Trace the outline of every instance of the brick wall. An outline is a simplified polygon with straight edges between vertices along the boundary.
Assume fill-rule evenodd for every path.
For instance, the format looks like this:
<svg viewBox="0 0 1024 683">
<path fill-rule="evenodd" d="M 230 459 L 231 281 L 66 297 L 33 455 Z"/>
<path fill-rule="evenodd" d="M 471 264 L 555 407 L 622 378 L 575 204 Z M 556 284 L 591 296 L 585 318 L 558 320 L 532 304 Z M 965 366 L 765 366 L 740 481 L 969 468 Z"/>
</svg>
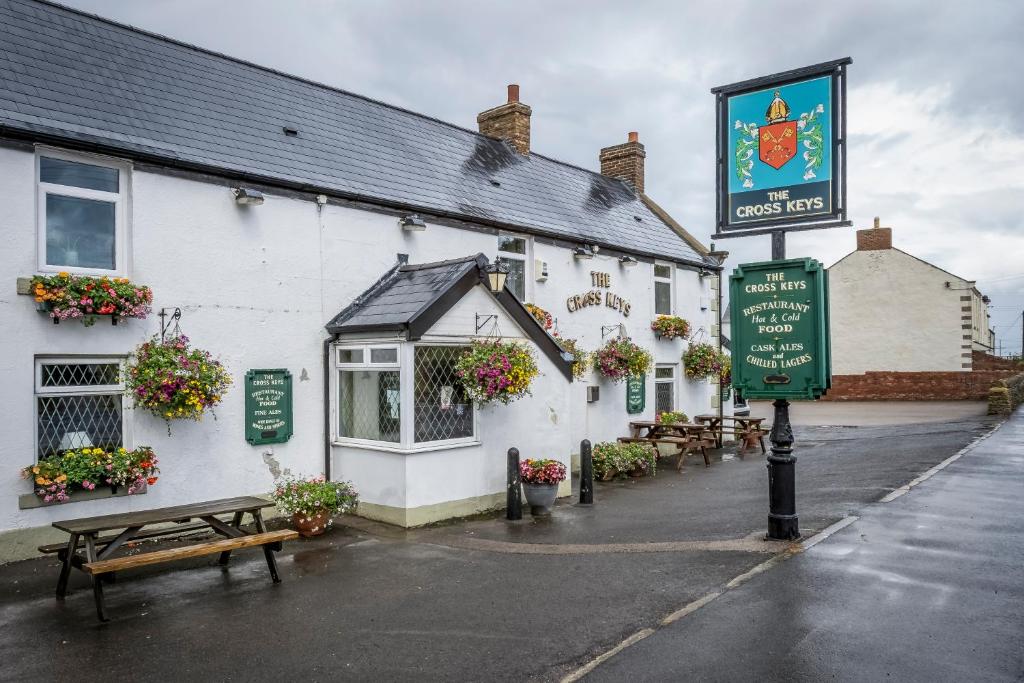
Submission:
<svg viewBox="0 0 1024 683">
<path fill-rule="evenodd" d="M 883 250 L 892 248 L 892 232 L 891 228 L 876 227 L 871 229 L 859 230 L 856 233 L 857 251 Z"/>
<path fill-rule="evenodd" d="M 600 151 L 599 158 L 602 175 L 622 179 L 629 183 L 641 194 L 644 190 L 644 169 L 646 153 L 643 144 L 639 143 L 637 132 L 630 132 L 626 143 L 604 148 Z"/>
<path fill-rule="evenodd" d="M 1020 373 L 1020 366 L 1012 361 L 1008 361 L 980 352 L 974 352 L 974 369 L 969 372 L 869 372 L 858 375 L 833 375 L 833 385 L 824 399 L 829 400 L 986 400 L 992 383 Z"/>
<path fill-rule="evenodd" d="M 508 87 L 508 99 L 507 103 L 480 113 L 477 118 L 480 133 L 495 138 L 506 140 L 512 144 L 520 154 L 527 155 L 530 150 L 530 120 L 532 113 L 531 107 L 519 102 L 519 86 L 511 83 Z"/>
</svg>

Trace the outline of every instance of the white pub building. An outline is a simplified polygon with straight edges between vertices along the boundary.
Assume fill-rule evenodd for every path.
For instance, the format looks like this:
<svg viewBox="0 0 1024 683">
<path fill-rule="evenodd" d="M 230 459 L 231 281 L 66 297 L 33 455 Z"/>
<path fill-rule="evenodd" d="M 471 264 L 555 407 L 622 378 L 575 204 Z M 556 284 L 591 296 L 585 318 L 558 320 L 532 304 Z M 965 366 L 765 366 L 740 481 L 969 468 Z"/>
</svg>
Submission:
<svg viewBox="0 0 1024 683">
<path fill-rule="evenodd" d="M 507 449 L 515 445 L 524 457 L 555 458 L 571 466 L 583 438 L 596 443 L 627 434 L 630 419 L 653 419 L 656 410 L 681 409 L 691 415 L 720 410 L 717 381 L 687 381 L 680 360 L 686 341 L 657 339 L 649 326 L 658 313 L 687 318 L 694 337 L 718 345 L 720 254 L 711 254 L 644 194 L 644 147 L 632 132 L 627 142 L 600 150 L 600 173 L 550 159 L 530 150 L 530 111 L 510 85 L 508 102 L 478 115 L 479 132 L 47 3 L 30 0 L 0 0 L 0 276 L 7 293 L 0 297 L 0 409 L 7 424 L 0 462 L 0 560 L 29 555 L 51 521 L 269 492 L 280 475 L 320 475 L 353 482 L 360 495 L 359 515 L 409 527 L 504 505 Z M 119 370 L 138 346 L 161 332 L 161 324 L 179 329 L 224 364 L 234 381 L 219 406 L 201 421 L 164 421 L 134 407 Z M 160 460 L 160 482 L 128 497 L 99 489 L 46 505 L 19 471 L 60 449 L 97 445 L 153 448 Z M 153 289 L 152 313 L 145 319 L 55 322 L 32 297 L 31 277 L 61 272 L 122 278 Z M 529 396 L 508 405 L 475 407 L 458 388 L 452 365 L 470 340 L 498 336 L 531 345 L 541 371 Z M 655 356 L 641 413 L 627 414 L 626 389 L 589 371 L 574 380 L 565 351 L 522 305 L 526 301 L 550 312 L 557 333 L 592 351 L 613 336 L 627 335 Z M 246 440 L 245 375 L 256 368 L 286 370 L 292 381 L 291 436 L 284 442 L 254 445 Z M 492 293 L 485 270 L 496 258 L 510 271 L 504 291 Z"/>
</svg>

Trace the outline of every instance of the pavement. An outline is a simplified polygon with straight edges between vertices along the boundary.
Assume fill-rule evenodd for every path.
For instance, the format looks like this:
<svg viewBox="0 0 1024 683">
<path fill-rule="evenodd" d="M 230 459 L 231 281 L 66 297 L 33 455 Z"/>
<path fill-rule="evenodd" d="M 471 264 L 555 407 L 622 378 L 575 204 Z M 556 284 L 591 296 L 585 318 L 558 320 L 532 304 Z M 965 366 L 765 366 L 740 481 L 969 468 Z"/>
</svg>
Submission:
<svg viewBox="0 0 1024 683">
<path fill-rule="evenodd" d="M 906 492 L 896 492 L 889 501 L 868 506 L 849 525 L 786 562 L 721 595 L 694 612 L 626 648 L 581 679 L 587 682 L 633 680 L 768 681 L 1017 681 L 1024 680 L 1024 548 L 1024 413 L 1018 412 L 1005 425 L 954 462 Z"/>
<path fill-rule="evenodd" d="M 767 493 L 764 456 L 751 450 L 742 458 L 725 448 L 706 469 L 698 456 L 689 459 L 681 475 L 665 460 L 657 477 L 598 484 L 593 507 L 560 502 L 550 519 L 526 518 L 514 524 L 493 516 L 407 531 L 350 517 L 325 536 L 286 544 L 278 559 L 284 583 L 271 585 L 260 552 L 236 552 L 225 571 L 211 557 L 127 572 L 106 590 L 109 624 L 96 622 L 87 579 L 75 571 L 66 601 L 53 600 L 58 565 L 49 557 L 0 566 L 1 681 L 51 678 L 146 680 L 182 679 L 256 681 L 300 677 L 306 680 L 559 680 L 580 670 L 633 634 L 647 629 L 660 639 L 663 620 L 676 616 L 679 625 L 711 611 L 678 616 L 707 595 L 723 593 L 704 610 L 732 598 L 737 579 L 770 566 L 769 576 L 803 559 L 799 545 L 765 542 Z M 992 429 L 995 419 L 977 416 L 941 424 L 876 427 L 797 427 L 798 509 L 806 536 L 873 505 Z M 708 657 L 728 644 L 720 640 L 709 646 Z M 606 675 L 600 666 L 591 675 Z"/>
<path fill-rule="evenodd" d="M 987 414 L 987 401 L 791 401 L 790 419 L 793 426 L 867 426 L 900 425 L 955 422 L 961 420 L 977 418 Z M 774 412 L 771 401 L 749 401 L 751 416 L 767 418 L 771 422 Z"/>
</svg>

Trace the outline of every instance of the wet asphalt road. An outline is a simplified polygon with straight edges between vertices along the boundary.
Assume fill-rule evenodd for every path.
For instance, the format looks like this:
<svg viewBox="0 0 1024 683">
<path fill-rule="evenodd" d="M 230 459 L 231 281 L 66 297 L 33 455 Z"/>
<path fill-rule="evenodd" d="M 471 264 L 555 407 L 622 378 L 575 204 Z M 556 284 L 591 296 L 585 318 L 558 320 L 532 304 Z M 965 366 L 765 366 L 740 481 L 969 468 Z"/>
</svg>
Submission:
<svg viewBox="0 0 1024 683">
<path fill-rule="evenodd" d="M 1024 416 L 1021 412 L 969 453 L 897 499 L 863 509 L 859 520 L 814 547 L 716 599 L 698 611 L 626 649 L 586 676 L 585 681 L 885 681 L 1024 681 Z"/>
<path fill-rule="evenodd" d="M 682 476 L 668 462 L 658 477 L 598 485 L 593 508 L 560 504 L 551 520 L 509 524 L 499 519 L 473 521 L 411 532 L 344 526 L 325 536 L 286 544 L 279 556 L 283 584 L 271 585 L 260 552 L 237 552 L 226 572 L 217 567 L 215 556 L 127 572 L 106 590 L 110 624 L 96 623 L 86 577 L 75 571 L 65 603 L 53 600 L 57 568 L 51 557 L 0 566 L 0 680 L 194 681 L 332 680 L 399 681 L 556 680 L 633 634 L 770 558 L 774 549 L 708 549 L 698 546 L 681 551 L 635 552 L 614 547 L 619 543 L 708 542 L 749 538 L 765 528 L 767 505 L 765 462 L 759 451 L 741 459 L 718 453 L 711 469 L 692 457 Z M 971 419 L 942 425 L 798 430 L 800 513 L 804 530 L 819 529 L 867 505 L 946 458 L 991 426 L 991 420 Z M 743 625 L 724 621 L 728 633 L 705 645 L 709 662 L 720 660 Z M 631 667 L 629 678 L 657 677 L 664 671 Z M 581 553 L 564 544 L 592 545 L 598 553 Z M 494 545 L 483 550 L 466 545 L 475 538 Z M 538 555 L 518 551 L 523 544 L 542 550 Z"/>
</svg>

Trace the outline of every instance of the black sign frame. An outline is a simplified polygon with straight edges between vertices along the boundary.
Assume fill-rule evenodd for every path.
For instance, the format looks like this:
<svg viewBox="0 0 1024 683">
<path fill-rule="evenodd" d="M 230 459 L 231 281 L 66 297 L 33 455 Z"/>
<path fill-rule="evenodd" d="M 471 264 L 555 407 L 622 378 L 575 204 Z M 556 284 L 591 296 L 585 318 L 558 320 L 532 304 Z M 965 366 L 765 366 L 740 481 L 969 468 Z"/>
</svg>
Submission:
<svg viewBox="0 0 1024 683">
<path fill-rule="evenodd" d="M 847 213 L 847 147 L 846 68 L 853 60 L 849 57 L 718 87 L 711 90 L 716 99 L 716 232 L 711 238 L 725 238 L 774 233 L 851 226 Z M 729 165 L 727 161 L 730 128 L 728 100 L 733 97 L 764 89 L 785 86 L 819 77 L 831 77 L 831 95 L 833 104 L 831 114 L 832 135 L 831 146 L 831 213 L 797 217 L 764 218 L 735 223 L 729 221 Z"/>
</svg>

